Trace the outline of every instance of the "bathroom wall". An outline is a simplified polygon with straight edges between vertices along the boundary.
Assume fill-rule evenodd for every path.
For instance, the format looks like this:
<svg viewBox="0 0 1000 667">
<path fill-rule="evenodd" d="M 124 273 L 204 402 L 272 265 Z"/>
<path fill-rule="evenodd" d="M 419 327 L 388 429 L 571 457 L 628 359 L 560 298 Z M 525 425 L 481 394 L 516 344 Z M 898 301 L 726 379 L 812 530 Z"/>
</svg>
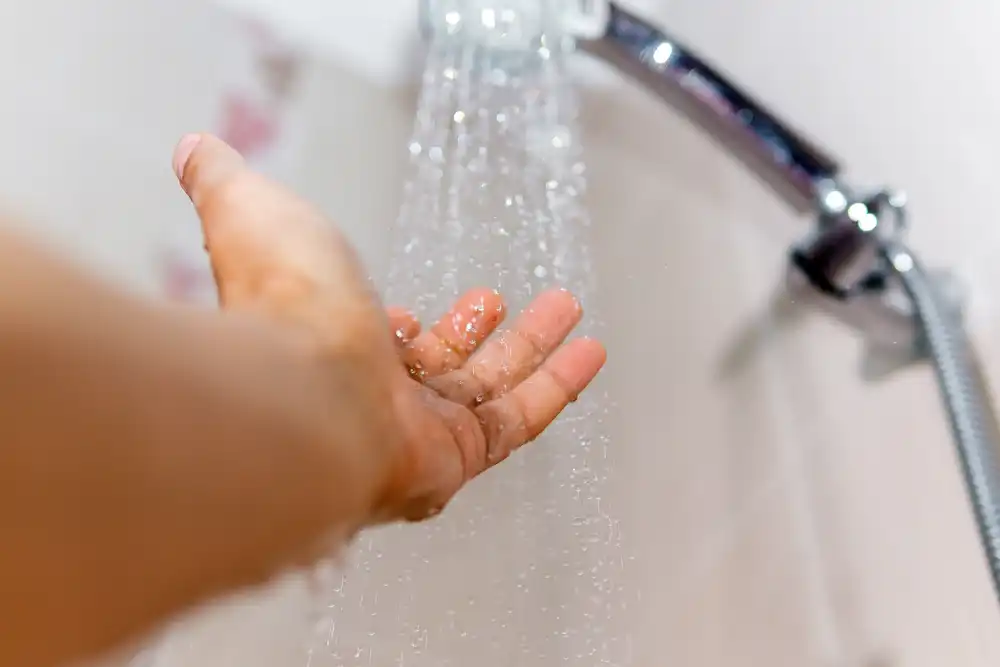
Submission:
<svg viewBox="0 0 1000 667">
<path fill-rule="evenodd" d="M 805 228 L 710 143 L 628 84 L 587 89 L 584 119 L 602 293 L 592 308 L 610 322 L 607 383 L 620 404 L 613 423 L 617 468 L 610 500 L 637 558 L 627 588 L 635 593 L 618 631 L 632 633 L 635 665 L 838 667 L 988 665 L 1000 660 L 1000 625 L 929 372 L 918 367 L 875 385 L 858 380 L 861 347 L 849 332 L 821 318 L 775 316 L 785 249 Z M 971 321 L 991 378 L 1000 383 L 1000 346 L 991 255 L 1000 252 L 992 195 L 1000 96 L 992 83 L 1000 5 L 977 0 L 940 4 L 879 0 L 814 3 L 733 1 L 724 6 L 692 0 L 648 0 L 646 9 L 838 151 L 859 183 L 905 185 L 913 202 L 913 242 L 930 263 L 957 266 L 971 287 Z M 167 277 L 159 253 L 166 244 L 197 246 L 197 225 L 168 172 L 170 149 L 181 132 L 215 125 L 226 74 L 220 65 L 226 27 L 218 11 L 198 1 L 37 0 L 29 5 L 0 4 L 0 76 L 7 100 L 0 112 L 0 203 L 34 232 L 131 289 L 160 293 Z M 396 212 L 413 99 L 410 86 L 388 86 L 329 57 L 308 64 L 295 117 L 311 138 L 282 176 L 328 210 L 359 245 L 377 276 L 385 267 L 384 231 Z M 157 666 L 303 664 L 311 612 L 302 582 L 290 581 L 197 615 L 168 641 Z M 449 584 L 477 575 L 476 563 Z M 485 651 L 478 664 L 499 667 Z M 427 604 L 428 625 L 440 611 Z"/>
</svg>

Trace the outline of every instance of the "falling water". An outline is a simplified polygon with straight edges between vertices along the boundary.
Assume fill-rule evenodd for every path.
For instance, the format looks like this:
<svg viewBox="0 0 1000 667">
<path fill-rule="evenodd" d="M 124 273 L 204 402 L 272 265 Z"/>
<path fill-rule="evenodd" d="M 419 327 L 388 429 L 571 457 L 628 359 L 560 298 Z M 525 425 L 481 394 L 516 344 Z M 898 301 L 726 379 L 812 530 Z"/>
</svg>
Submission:
<svg viewBox="0 0 1000 667">
<path fill-rule="evenodd" d="M 623 616 L 622 569 L 626 566 L 618 525 L 602 503 L 611 466 L 604 422 L 608 401 L 599 388 L 585 393 L 540 440 L 468 486 L 441 517 L 428 524 L 390 528 L 362 538 L 345 574 L 328 572 L 322 593 L 325 606 L 308 659 L 310 666 L 386 665 L 431 666 L 624 665 L 629 638 L 613 625 Z M 542 290 L 557 285 L 574 291 L 587 309 L 594 293 L 593 268 L 587 240 L 589 221 L 582 199 L 586 182 L 577 122 L 578 101 L 564 71 L 568 47 L 552 35 L 536 40 L 530 49 L 498 50 L 440 39 L 430 45 L 413 136 L 409 146 L 411 170 L 394 235 L 391 269 L 385 292 L 387 304 L 411 306 L 424 323 L 434 322 L 465 289 L 485 285 L 501 289 L 514 313 Z M 590 310 L 580 333 L 593 334 L 599 325 Z"/>
</svg>

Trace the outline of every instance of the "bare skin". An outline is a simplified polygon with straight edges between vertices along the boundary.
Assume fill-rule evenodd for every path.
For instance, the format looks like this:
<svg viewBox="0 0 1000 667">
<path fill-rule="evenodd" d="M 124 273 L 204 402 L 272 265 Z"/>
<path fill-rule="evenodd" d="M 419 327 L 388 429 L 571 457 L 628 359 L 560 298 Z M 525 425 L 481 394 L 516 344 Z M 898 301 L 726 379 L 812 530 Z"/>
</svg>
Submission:
<svg viewBox="0 0 1000 667">
<path fill-rule="evenodd" d="M 174 159 L 179 180 L 199 212 L 220 295 L 222 312 L 210 313 L 149 303 L 125 295 L 17 238 L 0 236 L 0 622 L 0 665 L 46 667 L 98 654 L 149 631 L 164 620 L 213 596 L 264 582 L 288 567 L 307 565 L 367 527 L 390 521 L 426 519 L 441 510 L 463 485 L 540 434 L 595 376 L 606 358 L 599 343 L 584 339 L 563 343 L 582 316 L 576 300 L 563 290 L 545 293 L 504 332 L 491 337 L 506 315 L 501 297 L 490 290 L 472 290 L 426 332 L 404 309 L 385 309 L 370 291 L 361 266 L 337 228 L 287 190 L 249 170 L 234 150 L 207 134 L 182 140 Z"/>
</svg>

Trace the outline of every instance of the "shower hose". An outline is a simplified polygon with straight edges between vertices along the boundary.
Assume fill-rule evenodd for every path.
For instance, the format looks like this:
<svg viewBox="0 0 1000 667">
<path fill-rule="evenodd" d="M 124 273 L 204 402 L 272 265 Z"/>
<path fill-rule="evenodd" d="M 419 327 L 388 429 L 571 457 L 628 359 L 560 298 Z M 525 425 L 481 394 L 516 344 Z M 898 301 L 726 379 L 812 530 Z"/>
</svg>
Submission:
<svg viewBox="0 0 1000 667">
<path fill-rule="evenodd" d="M 948 308 L 935 283 L 906 247 L 894 242 L 885 242 L 881 251 L 899 279 L 913 306 L 915 322 L 932 365 L 958 453 L 996 594 L 1000 600 L 1000 432 L 991 403 L 991 394 L 961 320 Z"/>
</svg>

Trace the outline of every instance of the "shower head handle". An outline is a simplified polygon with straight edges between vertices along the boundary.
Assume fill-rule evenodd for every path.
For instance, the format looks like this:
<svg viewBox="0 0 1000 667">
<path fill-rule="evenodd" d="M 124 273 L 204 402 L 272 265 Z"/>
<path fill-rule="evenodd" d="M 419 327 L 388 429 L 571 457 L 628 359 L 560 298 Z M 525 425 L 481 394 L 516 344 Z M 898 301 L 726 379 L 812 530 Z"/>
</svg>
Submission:
<svg viewBox="0 0 1000 667">
<path fill-rule="evenodd" d="M 878 252 L 880 237 L 897 232 L 903 221 L 902 197 L 883 190 L 871 196 L 857 193 L 841 181 L 839 164 L 834 158 L 673 36 L 615 3 L 608 2 L 606 27 L 597 38 L 577 38 L 577 47 L 601 59 L 639 83 L 706 132 L 756 175 L 797 213 L 812 216 L 817 226 L 809 238 L 792 253 L 793 264 L 823 295 L 842 300 L 872 286 L 885 271 Z"/>
<path fill-rule="evenodd" d="M 837 191 L 838 163 L 831 156 L 771 112 L 762 104 L 682 43 L 656 26 L 612 2 L 608 6 L 606 27 L 598 38 L 578 38 L 578 47 L 611 65 L 628 77 L 640 83 L 722 144 L 799 213 L 815 213 L 830 191 Z"/>
</svg>

